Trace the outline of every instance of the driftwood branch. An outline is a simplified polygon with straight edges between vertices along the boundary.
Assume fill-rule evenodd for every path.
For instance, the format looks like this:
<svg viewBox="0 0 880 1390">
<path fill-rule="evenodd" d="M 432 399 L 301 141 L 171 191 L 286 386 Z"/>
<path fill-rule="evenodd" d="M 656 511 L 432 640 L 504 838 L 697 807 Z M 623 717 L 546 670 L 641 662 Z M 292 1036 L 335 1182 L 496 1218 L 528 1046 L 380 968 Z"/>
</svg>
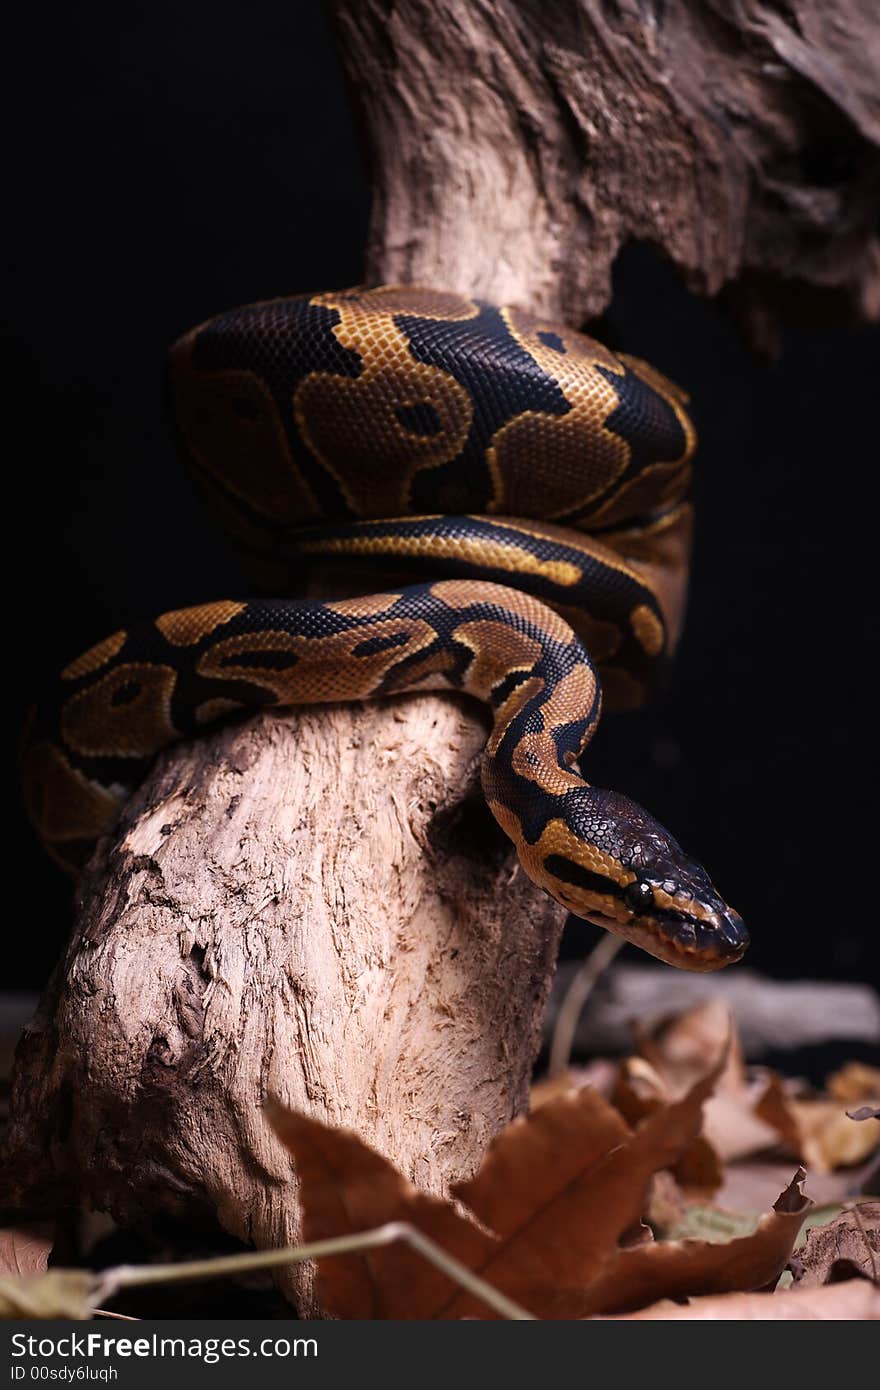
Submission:
<svg viewBox="0 0 880 1390">
<path fill-rule="evenodd" d="M 796 314 L 868 320 L 880 314 L 880 245 L 876 236 L 880 167 L 880 11 L 873 0 L 517 0 L 337 0 L 335 11 L 356 104 L 373 158 L 374 198 L 367 278 L 373 281 L 429 282 L 502 302 L 517 302 L 575 324 L 599 314 L 609 302 L 611 269 L 620 248 L 634 238 L 660 247 L 694 290 L 712 296 L 726 288 L 756 340 L 768 344 L 778 318 Z"/>
<path fill-rule="evenodd" d="M 633 1048 L 636 1027 L 649 1030 L 653 1024 L 694 1007 L 710 998 L 722 998 L 733 1012 L 743 1049 L 748 1060 L 757 1060 L 769 1051 L 793 1051 L 834 1041 L 845 1041 L 872 1047 L 880 1047 L 880 998 L 869 985 L 804 980 L 772 981 L 743 968 L 710 976 L 658 969 L 651 966 L 615 965 L 606 972 L 580 1019 L 572 1044 L 576 1058 L 626 1053 Z M 575 963 L 562 964 L 555 978 L 545 1021 L 547 1036 L 552 1035 L 560 1006 L 579 968 Z"/>
<path fill-rule="evenodd" d="M 485 740 L 485 725 L 463 702 L 420 696 L 379 707 L 306 710 L 226 728 L 166 754 L 127 808 L 116 835 L 102 845 L 81 886 L 78 928 L 19 1053 L 0 1204 L 46 1208 L 85 1198 L 125 1224 L 158 1212 L 218 1218 L 230 1232 L 260 1247 L 299 1241 L 291 1164 L 260 1113 L 267 1094 L 363 1134 L 425 1189 L 437 1191 L 470 1172 L 489 1139 L 524 1105 L 563 914 L 520 873 L 473 783 L 472 769 Z M 301 1266 L 283 1276 L 301 1311 L 309 1310 L 308 1272 Z"/>
<path fill-rule="evenodd" d="M 427 695 L 383 706 L 312 710 L 230 726 L 166 754 L 126 810 L 116 835 L 102 845 L 81 886 L 76 931 L 19 1052 L 0 1201 L 46 1207 L 84 1197 L 128 1222 L 164 1210 L 204 1215 L 260 1247 L 297 1241 L 292 1167 L 262 1122 L 261 1104 L 268 1092 L 357 1130 L 428 1190 L 470 1173 L 485 1142 L 523 1103 L 561 924 L 561 912 L 521 877 L 471 789 L 485 730 L 478 713 L 444 697 Z M 700 292 L 732 291 L 756 332 L 769 333 L 786 299 L 864 319 L 877 313 L 880 285 L 874 223 L 880 119 L 877 90 L 879 16 L 871 0 L 789 0 L 773 4 L 747 0 L 340 0 L 334 10 L 372 167 L 375 196 L 367 275 L 374 280 L 420 281 L 530 306 L 578 323 L 608 303 L 610 269 L 619 248 L 632 237 L 656 242 Z M 301 1272 L 286 1285 L 302 1312 L 314 1308 Z"/>
</svg>

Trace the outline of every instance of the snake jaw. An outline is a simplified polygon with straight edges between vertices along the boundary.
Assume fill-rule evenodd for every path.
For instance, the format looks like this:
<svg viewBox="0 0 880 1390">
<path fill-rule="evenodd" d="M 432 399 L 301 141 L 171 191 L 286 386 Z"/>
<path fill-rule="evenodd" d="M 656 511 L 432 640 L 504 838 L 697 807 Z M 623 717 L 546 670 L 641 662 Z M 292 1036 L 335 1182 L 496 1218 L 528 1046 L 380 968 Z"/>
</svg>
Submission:
<svg viewBox="0 0 880 1390">
<path fill-rule="evenodd" d="M 654 956 L 677 967 L 692 971 L 707 972 L 723 968 L 741 959 L 749 944 L 748 932 L 740 916 L 717 897 L 715 904 L 697 900 L 675 910 L 657 907 L 649 914 L 634 917 L 625 930 L 627 937 Z"/>
<path fill-rule="evenodd" d="M 712 972 L 740 960 L 750 943 L 743 920 L 729 907 L 711 915 L 713 919 L 699 922 L 669 912 L 637 914 L 623 910 L 609 898 L 604 899 L 601 906 L 588 904 L 576 896 L 554 887 L 553 895 L 569 912 L 625 940 L 665 963 L 690 972 Z"/>
<path fill-rule="evenodd" d="M 691 921 L 673 918 L 671 914 L 632 916 L 627 920 L 611 916 L 599 910 L 579 913 L 587 920 L 622 938 L 665 963 L 690 972 L 708 973 L 725 967 L 741 959 L 748 946 L 748 935 L 741 918 L 732 909 L 726 909 L 716 928 L 707 923 L 700 929 Z"/>
</svg>

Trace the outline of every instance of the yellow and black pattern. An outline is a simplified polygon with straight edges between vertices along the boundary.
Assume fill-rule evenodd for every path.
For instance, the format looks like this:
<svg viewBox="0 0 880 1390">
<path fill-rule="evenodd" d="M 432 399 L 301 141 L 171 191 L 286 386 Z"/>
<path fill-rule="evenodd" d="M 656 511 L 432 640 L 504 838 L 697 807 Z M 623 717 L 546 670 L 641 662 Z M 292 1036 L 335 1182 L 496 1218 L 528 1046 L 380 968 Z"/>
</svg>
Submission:
<svg viewBox="0 0 880 1390">
<path fill-rule="evenodd" d="M 271 301 L 222 314 L 184 337 L 171 352 L 171 387 L 176 419 L 197 473 L 236 532 L 245 524 L 269 546 L 285 527 L 313 521 L 471 513 L 526 517 L 594 531 L 650 517 L 674 504 L 688 489 L 695 435 L 678 388 L 636 359 L 617 356 L 587 337 L 519 310 L 495 308 L 460 296 L 408 286 Z"/>
<path fill-rule="evenodd" d="M 187 454 L 216 511 L 243 545 L 285 567 L 330 560 L 396 576 L 383 592 L 326 602 L 288 599 L 228 600 L 168 613 L 105 639 L 66 667 L 36 717 L 25 752 L 24 787 L 33 823 L 55 858 L 72 867 L 82 864 L 157 751 L 231 713 L 265 707 L 369 698 L 418 689 L 456 688 L 485 702 L 494 716 L 482 774 L 488 805 L 515 845 L 525 872 L 567 908 L 688 969 L 713 969 L 741 956 L 748 941 L 741 920 L 720 898 L 707 876 L 648 813 L 624 796 L 587 785 L 576 765 L 599 720 L 601 681 L 618 705 L 637 704 L 668 657 L 686 565 L 668 537 L 682 520 L 695 439 L 682 394 L 651 367 L 515 308 L 498 309 L 456 294 L 413 287 L 383 287 L 269 302 L 224 314 L 188 334 L 171 352 L 171 396 Z"/>
</svg>

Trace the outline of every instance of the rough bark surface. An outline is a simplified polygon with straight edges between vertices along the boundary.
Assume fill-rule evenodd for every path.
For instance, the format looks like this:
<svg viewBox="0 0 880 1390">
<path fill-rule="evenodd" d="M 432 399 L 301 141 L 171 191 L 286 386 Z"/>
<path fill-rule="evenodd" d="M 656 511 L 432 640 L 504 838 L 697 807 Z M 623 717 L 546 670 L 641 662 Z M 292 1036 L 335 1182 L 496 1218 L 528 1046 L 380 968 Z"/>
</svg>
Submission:
<svg viewBox="0 0 880 1390">
<path fill-rule="evenodd" d="M 345 60 L 373 159 L 374 198 L 367 278 L 373 281 L 429 282 L 502 302 L 516 302 L 576 324 L 600 313 L 610 300 L 611 268 L 620 247 L 633 238 L 660 246 L 695 290 L 713 296 L 726 287 L 757 342 L 769 348 L 780 316 L 873 320 L 880 312 L 880 246 L 877 235 L 880 116 L 880 7 L 872 0 L 459 0 L 337 0 L 335 7 Z"/>
<path fill-rule="evenodd" d="M 104 843 L 81 885 L 78 927 L 19 1054 L 11 1125 L 6 1137 L 0 1204 L 46 1208 L 84 1197 L 125 1224 L 158 1212 L 218 1218 L 230 1232 L 261 1247 L 296 1242 L 297 1210 L 290 1160 L 269 1131 L 260 1111 L 267 1094 L 362 1133 L 425 1189 L 437 1191 L 469 1173 L 491 1136 L 523 1106 L 563 914 L 518 871 L 473 782 L 472 770 L 486 737 L 477 709 L 426 695 L 378 706 L 296 711 L 227 728 L 167 753 L 127 808 L 115 837 Z M 313 1311 L 308 1272 L 299 1268 L 285 1282 L 300 1311 Z"/>
</svg>

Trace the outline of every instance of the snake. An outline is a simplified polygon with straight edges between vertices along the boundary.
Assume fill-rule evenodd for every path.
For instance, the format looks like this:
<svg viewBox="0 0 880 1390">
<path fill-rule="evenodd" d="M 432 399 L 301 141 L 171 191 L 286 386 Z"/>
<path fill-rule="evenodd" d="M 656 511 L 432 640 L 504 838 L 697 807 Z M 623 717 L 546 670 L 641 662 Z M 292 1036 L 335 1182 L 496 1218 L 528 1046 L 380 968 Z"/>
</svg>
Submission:
<svg viewBox="0 0 880 1390">
<path fill-rule="evenodd" d="M 740 959 L 748 944 L 746 928 L 703 869 L 650 813 L 624 793 L 589 784 L 579 766 L 605 708 L 633 708 L 648 698 L 667 667 L 679 633 L 687 570 L 692 460 L 697 440 L 685 393 L 652 366 L 539 314 L 427 286 L 382 285 L 274 299 L 221 313 L 181 337 L 169 354 L 168 393 L 177 435 L 199 490 L 263 585 L 282 585 L 293 596 L 221 600 L 171 611 L 115 632 L 66 665 L 36 708 L 23 758 L 24 796 L 31 822 L 55 861 L 77 872 L 161 750 L 223 719 L 264 708 L 363 700 L 428 690 L 455 690 L 482 701 L 492 720 L 481 768 L 482 789 L 490 811 L 515 848 L 524 873 L 564 908 L 680 968 L 708 972 Z M 352 597 L 320 599 L 294 593 L 303 566 L 335 566 L 348 576 Z"/>
</svg>

